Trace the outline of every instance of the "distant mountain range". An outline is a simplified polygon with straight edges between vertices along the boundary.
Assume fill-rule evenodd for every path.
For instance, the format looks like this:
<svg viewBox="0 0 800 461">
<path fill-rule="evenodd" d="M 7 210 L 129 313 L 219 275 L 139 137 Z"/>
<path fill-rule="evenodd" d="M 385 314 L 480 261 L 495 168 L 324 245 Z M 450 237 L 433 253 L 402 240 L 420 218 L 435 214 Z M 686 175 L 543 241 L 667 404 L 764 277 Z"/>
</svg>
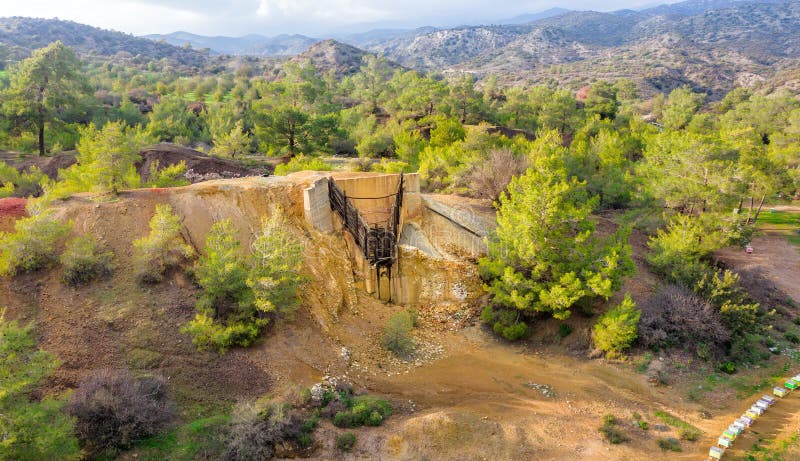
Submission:
<svg viewBox="0 0 800 461">
<path fill-rule="evenodd" d="M 288 35 L 267 36 L 255 34 L 239 37 L 217 36 L 206 36 L 181 31 L 168 34 L 150 34 L 142 37 L 180 47 L 189 46 L 198 50 L 207 49 L 214 54 L 265 56 L 292 56 L 300 54 L 312 45 L 326 39 L 296 34 Z M 415 29 L 375 29 L 359 33 L 334 35 L 329 37 L 346 44 L 365 49 L 377 47 L 390 40 L 414 37 L 441 30 L 435 27 L 428 26 Z M 498 24 L 507 25 L 521 24 L 562 15 L 571 11 L 563 8 L 552 8 L 538 13 L 526 14 L 498 22 Z"/>
<path fill-rule="evenodd" d="M 526 82 L 564 85 L 578 87 L 599 79 L 632 78 L 645 92 L 666 91 L 683 84 L 717 95 L 735 86 L 767 80 L 778 74 L 789 72 L 800 87 L 800 76 L 794 77 L 790 70 L 800 69 L 800 0 L 694 0 L 639 10 L 622 10 L 609 13 L 555 9 L 508 19 L 500 24 L 467 26 L 449 28 L 381 29 L 323 40 L 301 35 L 226 37 L 206 37 L 183 32 L 142 38 L 65 21 L 22 18 L 0 18 L 0 42 L 9 46 L 18 56 L 58 39 L 89 57 L 138 57 L 144 60 L 169 59 L 188 71 L 212 63 L 216 65 L 232 60 L 229 55 L 242 55 L 241 59 L 251 60 L 271 56 L 283 59 L 310 59 L 321 68 L 345 75 L 356 71 L 364 53 L 380 53 L 404 67 L 447 74 L 469 72 L 481 77 L 491 73 L 497 75 L 502 83 Z"/>
<path fill-rule="evenodd" d="M 211 53 L 218 54 L 268 56 L 293 56 L 301 53 L 320 40 L 302 35 L 281 35 L 270 37 L 254 34 L 241 37 L 207 36 L 198 35 L 185 32 L 176 32 L 163 35 L 158 34 L 146 35 L 144 38 L 180 47 L 190 46 L 195 49 L 208 49 Z"/>
<path fill-rule="evenodd" d="M 208 56 L 197 50 L 177 47 L 124 33 L 102 29 L 69 21 L 62 20 L 15 17 L 0 18 L 0 43 L 4 44 L 18 59 L 27 56 L 31 50 L 43 47 L 58 40 L 73 48 L 81 55 L 125 59 L 131 59 L 138 56 L 147 60 L 167 59 L 178 67 L 188 70 L 204 66 L 208 61 Z"/>
</svg>

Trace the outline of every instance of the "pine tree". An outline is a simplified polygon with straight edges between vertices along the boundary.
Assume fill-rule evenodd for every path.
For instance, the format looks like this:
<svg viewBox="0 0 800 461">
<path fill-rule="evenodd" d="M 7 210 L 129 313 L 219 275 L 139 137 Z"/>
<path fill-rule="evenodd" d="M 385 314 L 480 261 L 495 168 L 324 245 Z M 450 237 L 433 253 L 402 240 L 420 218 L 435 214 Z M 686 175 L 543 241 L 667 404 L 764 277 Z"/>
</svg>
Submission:
<svg viewBox="0 0 800 461">
<path fill-rule="evenodd" d="M 23 327 L 12 321 L 6 321 L 0 312 L 0 397 L 0 427 L 2 431 L 0 442 L 0 459 L 39 460 L 55 459 L 64 460 L 82 459 L 77 440 L 73 433 L 73 420 L 60 411 L 64 404 L 62 400 L 49 397 L 40 400 L 33 398 L 28 394 L 58 367 L 58 360 L 50 353 L 35 349 L 35 340 L 30 327 Z"/>
<path fill-rule="evenodd" d="M 557 135 L 544 134 L 536 145 L 531 168 L 523 175 L 513 179 L 507 190 L 500 198 L 496 233 L 489 242 L 489 256 L 481 260 L 480 264 L 495 306 L 517 312 L 512 323 L 522 323 L 526 315 L 530 316 L 538 312 L 546 312 L 559 319 L 567 319 L 575 305 L 587 306 L 597 299 L 608 299 L 620 285 L 621 278 L 634 270 L 627 241 L 627 230 L 623 228 L 606 240 L 597 236 L 590 215 L 598 203 L 598 199 L 587 194 L 584 183 L 567 176 Z M 511 317 L 486 313 L 483 317 L 491 323 L 504 322 Z M 495 328 L 501 330 L 509 325 L 500 325 Z"/>
<path fill-rule="evenodd" d="M 41 49 L 35 50 L 31 56 L 23 61 L 12 71 L 10 85 L 6 93 L 4 108 L 14 117 L 35 126 L 38 136 L 38 147 L 40 156 L 45 154 L 45 129 L 47 124 L 58 118 L 63 110 L 75 103 L 79 94 L 85 92 L 85 86 L 80 73 L 81 64 L 72 49 L 57 41 Z"/>
</svg>

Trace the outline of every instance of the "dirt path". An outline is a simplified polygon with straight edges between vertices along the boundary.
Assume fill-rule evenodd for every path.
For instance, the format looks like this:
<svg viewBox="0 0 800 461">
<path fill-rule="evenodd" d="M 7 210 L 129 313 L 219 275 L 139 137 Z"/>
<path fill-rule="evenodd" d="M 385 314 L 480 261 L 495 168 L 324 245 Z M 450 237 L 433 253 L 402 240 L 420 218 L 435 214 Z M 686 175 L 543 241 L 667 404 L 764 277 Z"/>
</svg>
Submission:
<svg viewBox="0 0 800 461">
<path fill-rule="evenodd" d="M 727 415 L 710 420 L 699 419 L 699 406 L 685 401 L 670 387 L 649 385 L 644 376 L 633 372 L 629 368 L 598 361 L 588 361 L 561 354 L 501 343 L 480 327 L 472 327 L 450 335 L 445 343 L 446 354 L 441 359 L 399 374 L 372 377 L 369 388 L 402 402 L 412 402 L 419 414 L 391 422 L 379 443 L 375 433 L 367 443 L 384 452 L 385 459 L 485 459 L 600 460 L 699 459 L 711 442 L 712 428 L 722 424 Z M 633 426 L 633 413 L 640 413 L 652 426 L 660 423 L 652 416 L 655 410 L 665 410 L 700 427 L 707 435 L 695 443 L 682 442 L 683 452 L 664 456 L 656 446 L 655 438 L 677 436 L 674 430 L 665 428 L 645 431 Z M 598 429 L 604 414 L 612 414 L 620 419 L 619 428 L 632 439 L 624 444 L 613 445 L 605 441 Z"/>
<path fill-rule="evenodd" d="M 722 261 L 738 270 L 758 272 L 772 282 L 778 288 L 783 291 L 797 302 L 800 302 L 800 249 L 788 242 L 784 235 L 767 231 L 767 235 L 755 238 L 752 243 L 754 250 L 753 254 L 747 254 L 739 248 L 728 248 L 720 251 L 716 254 Z"/>
</svg>

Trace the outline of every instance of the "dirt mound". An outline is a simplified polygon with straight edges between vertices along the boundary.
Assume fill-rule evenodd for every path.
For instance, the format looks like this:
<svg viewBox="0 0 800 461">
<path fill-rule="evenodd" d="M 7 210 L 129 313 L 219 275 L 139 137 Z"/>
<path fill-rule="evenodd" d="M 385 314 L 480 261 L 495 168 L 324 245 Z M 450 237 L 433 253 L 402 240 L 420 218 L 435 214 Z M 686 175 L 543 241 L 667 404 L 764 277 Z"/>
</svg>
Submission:
<svg viewBox="0 0 800 461">
<path fill-rule="evenodd" d="M 0 231 L 13 227 L 13 222 L 18 218 L 26 216 L 26 200 L 21 198 L 4 198 L 0 200 Z"/>
<path fill-rule="evenodd" d="M 153 162 L 158 161 L 161 168 L 180 163 L 182 161 L 186 162 L 188 169 L 188 178 L 192 183 L 210 179 L 232 178 L 250 176 L 260 176 L 271 174 L 273 170 L 270 166 L 265 164 L 255 168 L 248 167 L 231 160 L 208 156 L 198 151 L 170 144 L 159 144 L 144 149 L 140 153 L 142 161 L 137 164 L 137 169 L 141 175 L 143 180 L 148 181 L 150 174 L 150 167 Z"/>
<path fill-rule="evenodd" d="M 51 157 L 43 157 L 33 154 L 27 154 L 16 152 L 4 151 L 0 151 L 0 160 L 12 166 L 19 171 L 28 171 L 31 167 L 36 166 L 46 175 L 52 179 L 57 179 L 58 170 L 67 168 L 76 162 L 74 151 L 65 152 Z"/>
</svg>

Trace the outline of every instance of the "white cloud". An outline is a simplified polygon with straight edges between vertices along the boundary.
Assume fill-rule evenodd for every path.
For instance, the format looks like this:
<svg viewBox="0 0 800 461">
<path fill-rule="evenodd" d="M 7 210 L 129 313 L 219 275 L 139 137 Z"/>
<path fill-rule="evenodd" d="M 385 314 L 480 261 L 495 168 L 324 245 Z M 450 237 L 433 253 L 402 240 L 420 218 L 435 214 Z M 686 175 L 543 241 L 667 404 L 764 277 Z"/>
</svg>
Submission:
<svg viewBox="0 0 800 461">
<path fill-rule="evenodd" d="M 335 0 L 260 0 L 256 14 L 261 17 L 279 19 L 288 19 L 299 18 L 331 21 L 338 20 L 349 22 L 360 22 L 382 20 L 388 19 L 386 10 L 369 5 L 370 1 Z"/>
</svg>

